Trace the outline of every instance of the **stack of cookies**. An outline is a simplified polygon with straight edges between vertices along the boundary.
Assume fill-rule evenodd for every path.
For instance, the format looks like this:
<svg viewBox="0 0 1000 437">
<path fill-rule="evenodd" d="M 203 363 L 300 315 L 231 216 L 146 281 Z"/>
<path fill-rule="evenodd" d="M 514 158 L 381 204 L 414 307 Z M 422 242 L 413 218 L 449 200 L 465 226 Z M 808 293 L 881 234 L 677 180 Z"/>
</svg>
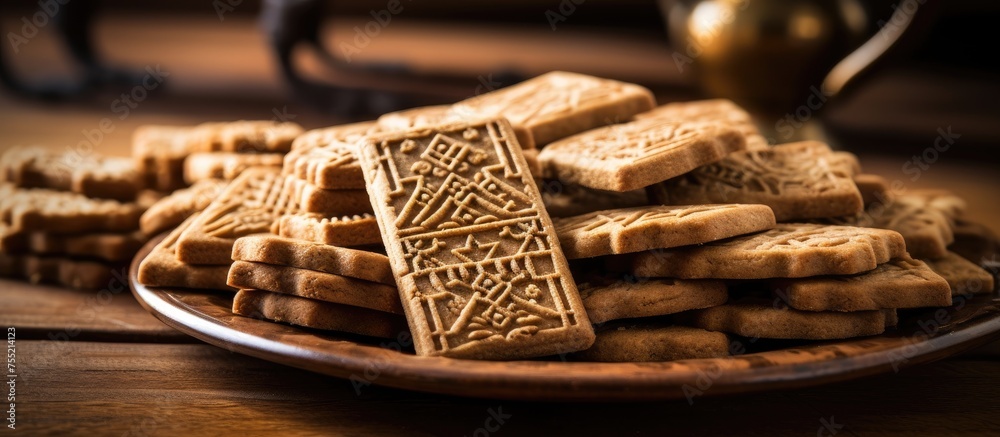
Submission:
<svg viewBox="0 0 1000 437">
<path fill-rule="evenodd" d="M 420 108 L 387 114 L 374 121 L 308 131 L 294 138 L 281 170 L 252 169 L 241 174 L 191 218 L 173 231 L 143 263 L 139 280 L 148 285 L 238 289 L 234 313 L 312 328 L 391 338 L 408 328 L 418 355 L 481 359 L 515 359 L 571 353 L 574 359 L 602 361 L 657 361 L 730 355 L 735 337 L 828 340 L 880 334 L 898 323 L 897 309 L 950 306 L 954 294 L 994 292 L 993 275 L 951 251 L 961 230 L 974 235 L 976 227 L 963 221 L 964 202 L 947 192 L 913 191 L 902 195 L 878 176 L 863 173 L 856 157 L 813 141 L 768 146 L 745 111 L 727 100 L 672 103 L 657 108 L 651 92 L 640 86 L 570 73 L 556 72 L 451 105 Z M 219 188 L 205 184 L 174 195 L 182 197 Z M 967 242 L 962 254 L 983 252 Z M 172 262 L 174 281 L 161 273 Z"/>
<path fill-rule="evenodd" d="M 157 196 L 143 191 L 139 174 L 129 159 L 104 157 L 76 150 L 57 153 L 38 147 L 15 147 L 5 151 L 0 158 L 0 276 L 27 279 L 34 283 L 44 282 L 80 289 L 97 289 L 108 287 L 112 280 L 124 281 L 123 269 L 146 238 L 139 230 L 139 216 Z"/>
</svg>

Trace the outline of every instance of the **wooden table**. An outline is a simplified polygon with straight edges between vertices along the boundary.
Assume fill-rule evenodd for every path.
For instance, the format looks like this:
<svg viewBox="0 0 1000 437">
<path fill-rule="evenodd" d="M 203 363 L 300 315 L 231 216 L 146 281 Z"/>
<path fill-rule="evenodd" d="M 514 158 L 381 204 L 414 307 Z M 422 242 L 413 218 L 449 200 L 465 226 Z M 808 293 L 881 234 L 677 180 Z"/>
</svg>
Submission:
<svg viewBox="0 0 1000 437">
<path fill-rule="evenodd" d="M 699 397 L 691 404 L 685 401 L 630 404 L 555 404 L 455 398 L 367 386 L 358 393 L 348 381 L 281 366 L 207 345 L 171 330 L 144 311 L 127 292 L 111 296 L 0 280 L 0 328 L 16 327 L 17 393 L 17 429 L 26 435 L 216 435 L 220 434 L 441 435 L 471 436 L 574 433 L 624 435 L 679 434 L 716 435 L 934 435 L 998 433 L 1000 423 L 1000 342 L 939 362 L 886 375 L 809 389 L 725 398 Z M 144 123 L 189 124 L 210 120 L 271 118 L 273 109 L 285 109 L 307 128 L 339 122 L 285 101 L 254 21 L 233 19 L 220 23 L 208 5 L 205 17 L 186 19 L 183 27 L 165 20 L 142 21 L 129 16 L 105 19 L 98 36 L 117 62 L 139 66 L 162 61 L 174 74 L 170 90 L 152 97 L 107 135 L 95 150 L 106 155 L 127 155 L 130 132 Z M 648 82 L 660 78 L 665 87 L 683 80 L 659 75 L 670 63 L 667 48 L 637 43 L 624 52 L 602 36 L 582 45 L 577 34 L 544 32 L 545 38 L 524 37 L 549 55 L 524 50 L 515 63 L 539 71 L 561 68 L 600 74 L 629 71 L 616 76 Z M 95 128 L 114 96 L 88 104 L 56 106 L 13 100 L 0 94 L 0 148 L 15 144 L 44 144 L 61 149 L 82 140 L 82 131 Z M 1000 231 L 1000 203 L 995 202 L 1000 176 L 988 165 L 970 165 L 945 156 L 908 187 L 948 187 L 970 200 L 970 217 Z M 912 122 L 915 140 L 899 145 L 902 152 L 888 156 L 862 155 L 866 170 L 895 179 L 907 178 L 899 168 L 905 160 L 932 144 L 935 127 L 954 124 L 970 144 L 978 139 L 967 118 L 934 117 Z M 413 40 L 411 44 L 453 44 L 434 65 L 465 69 L 473 76 L 491 71 L 485 49 L 474 63 L 458 55 L 461 44 L 486 44 L 495 39 L 492 30 L 466 31 L 475 40 L 457 41 L 447 36 Z M 364 53 L 372 58 L 394 58 L 392 41 L 407 41 L 402 23 Z M 51 64 L 46 57 L 25 52 L 17 59 L 32 68 Z M 31 51 L 53 46 L 43 34 L 30 45 Z M 847 112 L 863 119 L 865 104 Z M 589 55 L 604 45 L 609 58 Z M 348 25 L 334 32 L 342 37 L 351 33 Z M 914 119 L 901 113 L 895 119 L 900 124 Z M 560 39 L 568 41 L 566 50 L 553 48 Z M 977 132 L 996 133 L 993 127 Z M 876 101 L 891 104 L 892 97 Z M 241 50 L 227 50 L 238 43 Z"/>
</svg>

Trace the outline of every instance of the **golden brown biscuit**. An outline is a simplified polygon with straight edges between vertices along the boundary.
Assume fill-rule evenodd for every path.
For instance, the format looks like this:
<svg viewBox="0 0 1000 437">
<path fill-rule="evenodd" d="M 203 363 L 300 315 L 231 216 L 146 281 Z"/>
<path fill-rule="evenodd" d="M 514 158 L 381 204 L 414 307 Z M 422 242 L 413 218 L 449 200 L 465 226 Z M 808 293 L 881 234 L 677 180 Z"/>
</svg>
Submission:
<svg viewBox="0 0 1000 437">
<path fill-rule="evenodd" d="M 217 179 L 229 181 L 234 179 L 245 170 L 251 167 L 267 167 L 282 168 L 285 155 L 276 153 L 249 153 L 216 152 L 212 153 L 194 153 L 187 158 L 184 165 L 184 180 L 189 184 L 193 184 L 199 181 Z"/>
<path fill-rule="evenodd" d="M 256 235 L 239 238 L 234 245 L 232 259 L 236 261 L 245 261 L 292 267 L 322 272 L 395 286 L 395 281 L 387 255 L 379 253 L 333 246 L 324 244 L 269 235 Z"/>
<path fill-rule="evenodd" d="M 152 287 L 174 287 L 200 289 L 227 290 L 235 290 L 227 285 L 227 280 L 229 269 L 229 264 L 203 266 L 186 264 L 178 260 L 176 256 L 177 244 L 181 234 L 196 220 L 198 212 L 195 215 L 187 219 L 169 234 L 166 238 L 156 245 L 153 249 L 140 263 L 137 279 L 139 283 Z"/>
<path fill-rule="evenodd" d="M 183 172 L 184 161 L 190 153 L 188 137 L 195 128 L 186 126 L 143 125 L 136 129 L 133 134 L 132 145 L 132 154 L 137 170 L 144 178 L 146 187 L 163 192 L 170 192 L 184 187 Z"/>
<path fill-rule="evenodd" d="M 861 311 L 857 312 L 811 312 L 775 307 L 769 301 L 746 298 L 722 305 L 686 313 L 681 318 L 681 322 L 712 331 L 719 331 L 754 338 L 827 340 L 876 335 L 883 333 L 886 327 L 895 325 L 898 319 L 894 310 Z"/>
<path fill-rule="evenodd" d="M 584 306 L 592 323 L 598 324 L 617 319 L 648 317 L 672 314 L 694 309 L 699 309 L 723 304 L 728 300 L 727 286 L 722 280 L 679 280 L 658 278 L 648 279 L 639 279 L 625 278 L 616 281 L 592 279 L 578 284 Z"/>
<path fill-rule="evenodd" d="M 274 233 L 281 236 L 330 245 L 348 247 L 382 244 L 381 234 L 375 216 L 368 214 L 326 218 L 323 214 L 312 213 L 285 214 L 279 219 Z"/>
<path fill-rule="evenodd" d="M 996 290 L 994 274 L 950 251 L 945 257 L 938 259 L 925 261 L 930 268 L 946 280 L 955 296 L 970 294 L 991 294 Z"/>
<path fill-rule="evenodd" d="M 576 353 L 574 357 L 587 361 L 610 362 L 649 362 L 724 357 L 729 355 L 729 342 L 726 334 L 691 327 L 623 324 L 598 331 L 593 346 L 587 350 Z"/>
<path fill-rule="evenodd" d="M 158 201 L 147 209 L 140 218 L 140 229 L 148 236 L 152 236 L 176 227 L 186 219 L 194 214 L 203 210 L 217 197 L 229 183 L 221 180 L 202 180 L 187 188 L 178 190 Z"/>
<path fill-rule="evenodd" d="M 233 302 L 233 314 L 323 330 L 338 331 L 383 338 L 395 338 L 401 333 L 406 331 L 406 321 L 400 316 L 367 309 L 314 300 L 280 293 L 275 293 L 257 290 L 241 290 L 236 295 Z"/>
<path fill-rule="evenodd" d="M 472 124 L 447 126 L 371 138 L 361 145 L 359 156 L 402 299 L 418 354 L 481 359 L 509 359 L 549 355 L 585 349 L 594 341 L 592 330 L 552 225 L 510 125 L 503 119 Z"/>
</svg>

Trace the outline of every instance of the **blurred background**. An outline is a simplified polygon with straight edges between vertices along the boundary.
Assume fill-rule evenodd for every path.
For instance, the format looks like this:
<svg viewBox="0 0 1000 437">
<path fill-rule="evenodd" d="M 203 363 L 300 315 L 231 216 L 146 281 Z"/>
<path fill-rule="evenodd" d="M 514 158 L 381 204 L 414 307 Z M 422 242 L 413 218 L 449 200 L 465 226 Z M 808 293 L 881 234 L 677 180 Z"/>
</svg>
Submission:
<svg viewBox="0 0 1000 437">
<path fill-rule="evenodd" d="M 184 0 L 171 1 L 15 0 L 0 4 L 2 34 L 0 80 L 0 149 L 21 144 L 39 144 L 61 149 L 86 141 L 102 154 L 128 155 L 131 131 L 140 124 L 193 124 L 213 120 L 284 119 L 312 128 L 377 117 L 380 113 L 420 105 L 453 102 L 553 70 L 567 70 L 639 83 L 654 90 L 660 103 L 712 97 L 728 97 L 747 107 L 772 143 L 815 137 L 860 155 L 866 169 L 913 187 L 947 184 L 956 191 L 992 190 L 1000 180 L 994 173 L 1000 140 L 1000 64 L 996 55 L 994 22 L 1000 19 L 1000 2 L 964 0 L 784 0 L 534 0 L 465 2 L 421 0 L 324 1 Z M 1000 205 L 970 205 L 974 215 L 1000 217 Z"/>
</svg>

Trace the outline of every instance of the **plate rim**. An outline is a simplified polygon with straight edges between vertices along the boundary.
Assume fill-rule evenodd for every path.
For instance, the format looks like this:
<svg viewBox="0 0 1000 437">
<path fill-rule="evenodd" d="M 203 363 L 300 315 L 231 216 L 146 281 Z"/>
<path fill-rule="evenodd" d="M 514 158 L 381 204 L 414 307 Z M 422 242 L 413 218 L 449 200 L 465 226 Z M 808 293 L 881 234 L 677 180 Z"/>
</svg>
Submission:
<svg viewBox="0 0 1000 437">
<path fill-rule="evenodd" d="M 732 369 L 720 364 L 752 359 L 776 352 L 822 350 L 826 347 L 859 344 L 889 338 L 876 336 L 815 344 L 730 357 L 647 363 L 612 363 L 533 361 L 482 361 L 435 357 L 422 357 L 349 341 L 334 341 L 326 351 L 238 330 L 219 319 L 189 310 L 189 306 L 163 297 L 178 288 L 148 288 L 137 281 L 139 264 L 165 235 L 160 235 L 146 243 L 133 259 L 129 269 L 129 287 L 142 307 L 169 326 L 214 346 L 258 358 L 339 378 L 365 377 L 360 383 L 448 395 L 496 399 L 544 401 L 628 401 L 686 399 L 692 403 L 691 392 L 702 397 L 807 387 L 860 378 L 930 362 L 968 350 L 1000 338 L 1000 314 L 965 322 L 960 335 L 950 332 L 909 344 L 917 349 L 906 354 L 902 362 L 887 360 L 889 350 L 878 350 L 863 354 L 790 364 Z M 246 317 L 246 323 L 258 323 L 274 332 L 287 331 L 322 339 L 315 331 Z M 211 290 L 183 290 L 191 295 L 221 295 Z M 540 374 L 519 373 L 513 378 L 510 371 L 528 371 L 544 369 Z M 377 372 L 375 378 L 366 378 L 373 365 Z M 485 387 L 489 390 L 467 390 L 465 386 Z M 722 372 L 717 375 L 709 374 L 714 365 Z M 555 373 L 545 367 L 559 367 Z M 492 373 L 507 367 L 507 372 Z"/>
</svg>

